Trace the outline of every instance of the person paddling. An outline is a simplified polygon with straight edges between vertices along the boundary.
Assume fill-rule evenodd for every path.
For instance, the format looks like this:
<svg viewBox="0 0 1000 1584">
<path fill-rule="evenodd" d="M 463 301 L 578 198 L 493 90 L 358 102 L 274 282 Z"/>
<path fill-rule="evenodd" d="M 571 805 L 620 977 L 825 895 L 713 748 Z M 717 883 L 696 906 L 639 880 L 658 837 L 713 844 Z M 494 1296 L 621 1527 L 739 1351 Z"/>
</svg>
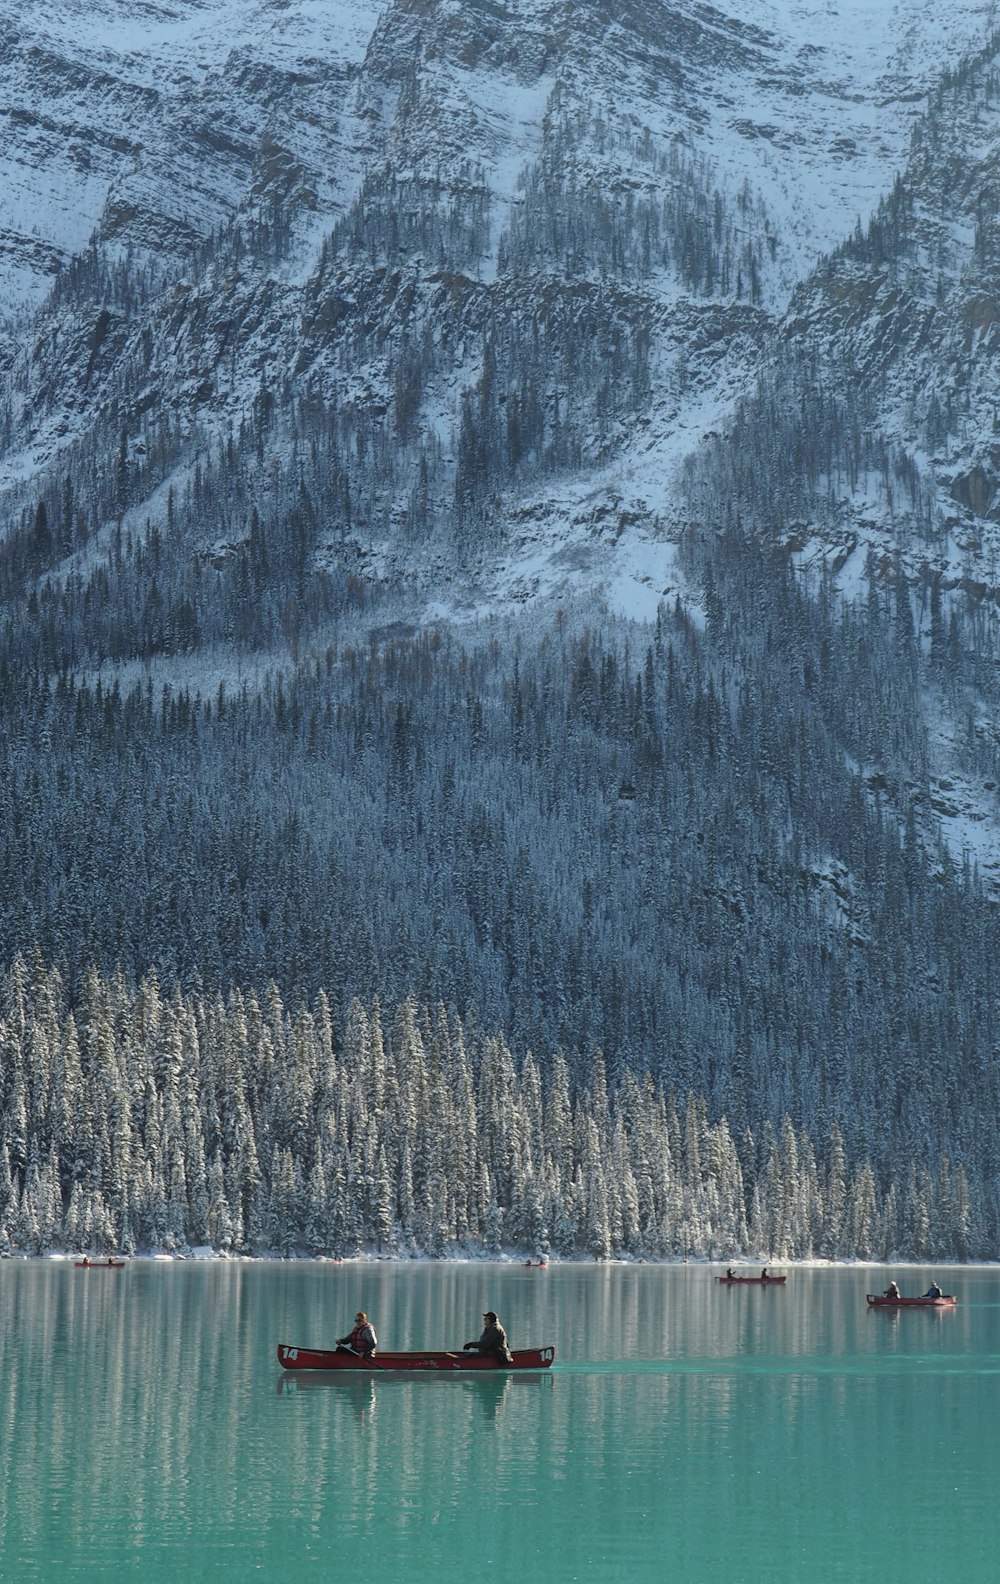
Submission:
<svg viewBox="0 0 1000 1584">
<path fill-rule="evenodd" d="M 464 1351 L 475 1350 L 484 1356 L 494 1356 L 498 1364 L 505 1365 L 512 1363 L 512 1358 L 505 1331 L 495 1311 L 488 1311 L 483 1314 L 484 1328 L 478 1341 L 467 1342 L 464 1347 Z"/>
<path fill-rule="evenodd" d="M 337 1339 L 337 1351 L 351 1353 L 364 1357 L 373 1357 L 377 1347 L 377 1337 L 373 1326 L 364 1311 L 360 1311 L 356 1314 L 354 1328 L 347 1336 Z"/>
</svg>

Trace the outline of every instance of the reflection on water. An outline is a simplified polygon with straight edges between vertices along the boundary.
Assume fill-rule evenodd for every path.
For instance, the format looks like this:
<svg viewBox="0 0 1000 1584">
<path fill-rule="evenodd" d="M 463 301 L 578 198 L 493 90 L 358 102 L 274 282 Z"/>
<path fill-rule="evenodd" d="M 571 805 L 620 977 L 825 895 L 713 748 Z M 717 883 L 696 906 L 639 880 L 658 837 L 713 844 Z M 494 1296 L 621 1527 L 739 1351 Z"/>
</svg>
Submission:
<svg viewBox="0 0 1000 1584">
<path fill-rule="evenodd" d="M 956 1310 L 868 1311 L 864 1294 L 884 1273 L 794 1270 L 784 1289 L 720 1288 L 707 1267 L 554 1267 L 545 1274 L 499 1265 L 132 1265 L 124 1272 L 79 1272 L 58 1263 L 6 1261 L 0 1271 L 0 1579 L 36 1580 L 281 1580 L 340 1577 L 465 1579 L 471 1565 L 523 1584 L 577 1577 L 642 1584 L 664 1576 L 695 1582 L 713 1576 L 724 1543 L 729 1577 L 755 1583 L 856 1578 L 902 1579 L 933 1550 L 974 1583 L 992 1578 L 1000 1533 L 992 1486 L 1000 1402 L 1000 1272 L 951 1271 Z M 456 1347 L 479 1331 L 482 1310 L 496 1307 L 515 1345 L 555 1345 L 555 1368 L 535 1374 L 418 1375 L 290 1374 L 276 1365 L 276 1343 L 329 1346 L 360 1306 L 370 1312 L 385 1348 Z"/>
<path fill-rule="evenodd" d="M 478 1410 L 483 1424 L 495 1424 L 512 1390 L 552 1390 L 552 1375 L 543 1372 L 428 1376 L 424 1374 L 388 1373 L 380 1375 L 355 1374 L 351 1372 L 282 1372 L 275 1382 L 278 1395 L 294 1396 L 300 1393 L 333 1393 L 350 1404 L 359 1425 L 369 1424 L 374 1417 L 380 1394 L 395 1393 L 411 1388 L 436 1392 L 465 1393 Z M 434 1405 L 425 1401 L 421 1406 L 432 1412 Z M 449 1411 L 455 1406 L 448 1403 Z"/>
</svg>

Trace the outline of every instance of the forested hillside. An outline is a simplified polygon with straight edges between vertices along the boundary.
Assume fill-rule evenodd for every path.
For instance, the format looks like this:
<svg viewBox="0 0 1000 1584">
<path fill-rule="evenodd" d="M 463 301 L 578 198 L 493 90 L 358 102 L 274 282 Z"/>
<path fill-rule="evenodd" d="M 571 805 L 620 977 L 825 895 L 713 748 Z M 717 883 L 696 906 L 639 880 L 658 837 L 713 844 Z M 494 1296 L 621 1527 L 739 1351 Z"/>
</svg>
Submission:
<svg viewBox="0 0 1000 1584">
<path fill-rule="evenodd" d="M 866 159 L 889 159 L 881 203 L 857 146 L 793 140 L 831 97 L 821 64 L 751 16 L 709 20 L 696 5 L 613 18 L 594 0 L 567 34 L 555 9 L 524 3 L 507 13 L 419 5 L 373 8 L 365 40 L 294 35 L 323 21 L 293 8 L 253 68 L 246 40 L 192 98 L 184 72 L 141 91 L 107 76 L 104 117 L 130 116 L 127 170 L 102 131 L 103 224 L 52 268 L 51 288 L 8 320 L 0 388 L 0 1244 L 400 1253 L 512 1249 L 560 1253 L 987 1256 L 1000 1237 L 998 991 L 996 510 L 993 185 L 997 47 L 962 10 L 979 47 L 936 80 L 922 108 L 902 67 L 836 89 L 856 134 L 885 93 L 914 126 L 910 147 L 880 110 Z M 865 217 L 803 275 L 830 218 L 779 198 L 801 167 L 871 197 Z M 754 116 L 725 120 L 740 82 Z M 171 158 L 142 155 L 154 125 Z M 68 159 L 51 121 L 45 159 Z M 84 48 L 62 83 L 95 68 Z"/>
<path fill-rule="evenodd" d="M 55 1035 L 99 964 L 137 985 L 150 970 L 201 1007 L 238 994 L 288 996 L 294 1016 L 325 996 L 339 1081 L 368 1093 L 369 1076 L 354 1072 L 346 1029 L 353 1000 L 447 1008 L 476 1050 L 503 1045 L 550 1080 L 557 1067 L 584 1109 L 595 1061 L 607 1075 L 611 1108 L 635 1091 L 695 1102 L 737 1142 L 748 1232 L 709 1217 L 690 1247 L 778 1249 L 753 1201 L 775 1169 L 766 1141 L 788 1124 L 825 1181 L 834 1138 L 851 1176 L 862 1171 L 880 1207 L 854 1249 L 911 1250 L 901 1186 L 919 1166 L 922 1204 L 931 1180 L 972 1184 L 955 1202 L 933 1191 L 935 1249 L 985 1253 L 997 1229 L 994 1159 L 997 915 L 973 876 L 917 834 L 921 789 L 910 787 L 906 825 L 892 812 L 921 753 L 921 725 L 912 690 L 918 648 L 904 618 L 886 623 L 876 591 L 849 616 L 829 597 L 808 597 L 782 563 L 729 543 L 705 571 L 707 630 L 666 609 L 651 633 L 612 624 L 576 632 L 560 617 L 530 639 L 518 625 L 487 627 L 481 644 L 466 647 L 444 632 L 326 651 L 254 686 L 202 695 L 135 684 L 128 693 L 67 677 L 4 690 L 4 952 L 35 941 L 60 969 Z M 5 1017 L 5 1139 L 18 1183 L 30 1155 L 58 1178 L 65 1198 L 96 1184 L 94 1163 L 51 1129 L 51 1095 L 25 1121 L 17 1085 L 41 1082 L 14 1018 Z M 311 1078 L 300 1095 L 301 1127 L 280 1167 L 301 1183 L 325 1172 L 319 1099 Z M 90 1045 L 74 1070 L 89 1115 L 140 1102 L 138 1077 L 111 1082 Z M 188 1095 L 224 1171 L 234 1172 L 233 1141 L 204 1121 L 212 1064 L 199 1035 L 190 1042 Z M 848 1237 L 820 1199 L 782 1249 L 803 1254 Z M 265 1196 L 275 1191 L 271 1098 L 249 1126 Z M 376 1130 L 394 1193 L 401 1191 L 407 1131 L 387 1115 Z M 628 1247 L 652 1253 L 675 1247 L 687 1214 L 674 1206 L 655 1234 L 630 1235 Z M 135 1037 L 113 1017 L 103 1062 L 127 1072 Z M 270 1224 L 243 1211 L 243 1246 L 275 1246 Z M 395 1236 L 427 1247 L 418 1221 L 395 1205 Z M 518 1226 L 509 1178 L 498 1178 L 496 1207 Z M 553 1235 L 559 1191 L 550 1184 L 541 1223 Z M 478 1237 L 459 1215 L 445 1242 Z M 300 1080 L 278 1059 L 273 1081 L 296 1088 Z M 101 1188 L 117 1236 L 127 1229 Z M 353 1154 L 342 1170 L 371 1173 Z M 199 1181 L 197 1153 L 183 1180 Z"/>
</svg>

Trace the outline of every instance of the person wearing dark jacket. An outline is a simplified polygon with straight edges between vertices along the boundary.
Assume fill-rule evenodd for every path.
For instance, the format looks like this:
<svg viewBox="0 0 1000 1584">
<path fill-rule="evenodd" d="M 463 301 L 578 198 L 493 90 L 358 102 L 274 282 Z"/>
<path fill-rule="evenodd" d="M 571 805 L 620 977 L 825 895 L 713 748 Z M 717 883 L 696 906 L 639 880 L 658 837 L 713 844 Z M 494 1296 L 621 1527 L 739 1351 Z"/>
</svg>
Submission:
<svg viewBox="0 0 1000 1584">
<path fill-rule="evenodd" d="M 483 1314 L 484 1328 L 478 1340 L 465 1343 L 465 1350 L 475 1350 L 482 1356 L 494 1356 L 498 1364 L 503 1365 L 512 1363 L 512 1357 L 504 1328 L 499 1322 L 496 1312 L 488 1311 Z"/>
</svg>

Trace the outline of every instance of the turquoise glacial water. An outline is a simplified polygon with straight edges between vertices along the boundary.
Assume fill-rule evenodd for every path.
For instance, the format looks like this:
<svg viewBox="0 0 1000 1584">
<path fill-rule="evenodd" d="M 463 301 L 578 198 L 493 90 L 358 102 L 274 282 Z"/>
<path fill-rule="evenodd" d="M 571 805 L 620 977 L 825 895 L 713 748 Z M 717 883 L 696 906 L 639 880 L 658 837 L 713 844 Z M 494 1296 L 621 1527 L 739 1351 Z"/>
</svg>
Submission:
<svg viewBox="0 0 1000 1584">
<path fill-rule="evenodd" d="M 66 1262 L 6 1260 L 0 1267 L 0 1579 L 4 1584 L 178 1581 L 385 1584 L 489 1578 L 503 1584 L 574 1581 L 862 1581 L 892 1584 L 932 1570 L 975 1584 L 1000 1578 L 1000 1270 L 894 1271 L 905 1291 L 921 1291 L 932 1273 L 961 1299 L 954 1312 L 868 1312 L 864 1292 L 885 1287 L 887 1270 L 791 1270 L 784 1289 L 719 1288 L 710 1267 L 572 1266 L 536 1271 L 500 1264 L 169 1264 L 135 1261 L 124 1271 L 78 1271 Z M 459 1345 L 478 1333 L 483 1308 L 496 1307 L 515 1345 L 555 1345 L 558 1363 L 549 1374 L 438 1378 L 288 1376 L 276 1364 L 276 1343 L 329 1346 L 361 1305 L 372 1314 L 384 1348 Z"/>
</svg>

